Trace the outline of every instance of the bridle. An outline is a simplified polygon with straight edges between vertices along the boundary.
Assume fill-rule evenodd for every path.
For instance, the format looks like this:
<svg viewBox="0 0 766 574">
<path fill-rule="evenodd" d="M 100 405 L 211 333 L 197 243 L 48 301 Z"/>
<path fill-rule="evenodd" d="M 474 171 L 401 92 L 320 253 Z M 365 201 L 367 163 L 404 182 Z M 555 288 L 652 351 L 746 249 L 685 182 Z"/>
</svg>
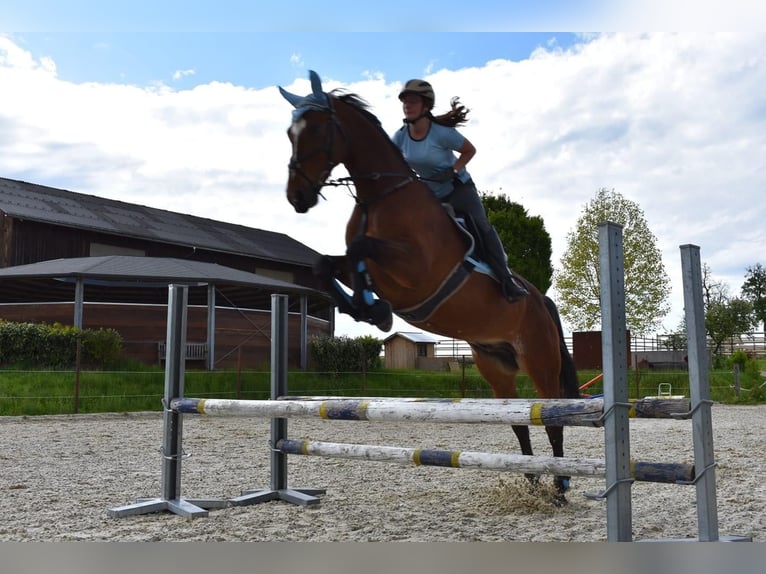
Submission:
<svg viewBox="0 0 766 574">
<path fill-rule="evenodd" d="M 295 157 L 296 149 L 288 162 L 288 169 L 304 179 L 309 185 L 312 192 L 317 195 L 325 199 L 321 192 L 322 187 L 327 185 L 326 179 L 332 171 L 340 162 L 334 161 L 332 157 L 335 129 L 337 128 L 340 133 L 343 134 L 343 130 L 341 125 L 338 121 L 332 104 L 330 103 L 328 109 L 319 109 L 319 111 L 328 111 L 329 115 L 324 146 L 317 147 L 299 157 Z M 318 181 L 313 180 L 306 174 L 301 165 L 301 163 L 322 153 L 326 154 L 327 158 L 326 170 L 320 172 L 320 176 Z M 344 134 L 344 140 L 347 146 L 347 141 Z"/>
<path fill-rule="evenodd" d="M 343 139 L 346 148 L 348 148 L 348 139 L 344 131 L 343 126 L 338 120 L 333 104 L 333 98 L 328 98 L 328 107 L 316 108 L 320 111 L 328 112 L 327 127 L 325 141 L 323 146 L 319 146 L 298 157 L 293 153 L 288 164 L 288 169 L 299 176 L 308 183 L 312 192 L 316 195 L 326 199 L 321 192 L 322 188 L 328 186 L 345 186 L 358 204 L 364 204 L 368 205 L 377 201 L 397 190 L 420 178 L 412 170 L 408 173 L 396 172 L 372 172 L 368 174 L 361 174 L 330 180 L 326 179 L 337 165 L 342 162 L 333 160 L 332 154 L 336 129 Z M 386 177 L 404 177 L 405 179 L 384 190 L 372 201 L 362 202 L 356 194 L 351 191 L 351 186 L 361 179 L 376 181 Z M 315 181 L 308 176 L 302 168 L 301 163 L 322 153 L 326 154 L 327 158 L 326 169 L 320 173 L 319 179 Z"/>
</svg>

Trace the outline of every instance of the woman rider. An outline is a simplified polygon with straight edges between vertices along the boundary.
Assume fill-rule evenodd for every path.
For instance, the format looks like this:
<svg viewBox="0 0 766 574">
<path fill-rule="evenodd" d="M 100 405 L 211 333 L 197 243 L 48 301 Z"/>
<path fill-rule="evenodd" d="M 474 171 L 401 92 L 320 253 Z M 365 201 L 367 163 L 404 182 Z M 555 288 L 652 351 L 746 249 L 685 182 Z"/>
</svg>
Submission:
<svg viewBox="0 0 766 574">
<path fill-rule="evenodd" d="M 457 213 L 469 216 L 473 221 L 484 249 L 488 264 L 500 282 L 504 296 L 510 301 L 515 301 L 528 294 L 527 290 L 508 268 L 507 257 L 496 231 L 489 221 L 475 185 L 465 166 L 475 156 L 476 150 L 472 143 L 455 128 L 465 122 L 468 110 L 458 102 L 457 97 L 452 99 L 450 112 L 434 117 L 431 112 L 435 101 L 434 91 L 430 83 L 419 79 L 412 79 L 407 82 L 399 95 L 404 114 L 404 126 L 394 133 L 391 139 L 397 145 L 412 168 L 443 203 L 449 203 Z"/>
</svg>

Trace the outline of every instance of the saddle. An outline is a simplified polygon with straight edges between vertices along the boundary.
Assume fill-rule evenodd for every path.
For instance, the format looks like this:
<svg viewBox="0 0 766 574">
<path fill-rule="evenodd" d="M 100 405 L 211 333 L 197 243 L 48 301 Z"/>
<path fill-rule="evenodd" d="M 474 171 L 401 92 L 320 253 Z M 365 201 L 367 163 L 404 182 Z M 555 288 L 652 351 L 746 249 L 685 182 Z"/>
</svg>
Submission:
<svg viewBox="0 0 766 574">
<path fill-rule="evenodd" d="M 485 247 L 481 235 L 478 230 L 473 218 L 469 215 L 456 212 L 451 204 L 443 203 L 444 208 L 455 223 L 463 238 L 466 246 L 465 258 L 474 265 L 475 270 L 494 277 L 494 274 L 486 262 L 485 253 Z"/>
<path fill-rule="evenodd" d="M 477 271 L 495 277 L 488 264 L 484 262 L 484 247 L 474 222 L 470 215 L 457 215 L 452 205 L 444 203 L 443 206 L 459 231 L 464 242 L 465 250 L 463 259 L 457 263 L 439 287 L 428 297 L 416 305 L 408 308 L 393 309 L 387 301 L 373 298 L 372 283 L 363 264 L 358 268 L 355 277 L 359 284 L 354 286 L 355 298 L 359 298 L 358 304 L 352 305 L 358 309 L 355 319 L 369 322 L 387 331 L 392 326 L 392 312 L 408 322 L 423 322 L 430 318 L 439 307 L 445 301 L 467 281 L 473 271 Z M 344 294 L 347 300 L 351 299 Z"/>
<path fill-rule="evenodd" d="M 457 264 L 435 292 L 426 299 L 415 306 L 403 309 L 395 309 L 394 313 L 409 322 L 419 322 L 426 321 L 439 307 L 446 300 L 466 282 L 473 271 L 478 271 L 494 277 L 494 274 L 489 267 L 483 260 L 484 248 L 473 220 L 470 216 L 456 214 L 454 208 L 448 204 L 442 204 L 463 236 L 465 247 L 464 259 Z"/>
</svg>

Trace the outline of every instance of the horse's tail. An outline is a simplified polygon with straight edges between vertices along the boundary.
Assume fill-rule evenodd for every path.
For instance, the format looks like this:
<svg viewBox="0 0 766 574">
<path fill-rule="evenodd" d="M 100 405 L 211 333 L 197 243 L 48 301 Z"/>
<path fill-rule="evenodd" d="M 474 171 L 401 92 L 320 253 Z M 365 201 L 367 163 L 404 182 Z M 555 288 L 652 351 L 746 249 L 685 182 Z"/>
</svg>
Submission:
<svg viewBox="0 0 766 574">
<path fill-rule="evenodd" d="M 554 302 L 547 296 L 543 296 L 546 308 L 553 319 L 559 335 L 559 343 L 561 359 L 560 384 L 560 389 L 564 398 L 580 398 L 579 383 L 573 359 L 570 354 L 564 338 L 563 328 L 561 322 L 558 310 Z"/>
</svg>

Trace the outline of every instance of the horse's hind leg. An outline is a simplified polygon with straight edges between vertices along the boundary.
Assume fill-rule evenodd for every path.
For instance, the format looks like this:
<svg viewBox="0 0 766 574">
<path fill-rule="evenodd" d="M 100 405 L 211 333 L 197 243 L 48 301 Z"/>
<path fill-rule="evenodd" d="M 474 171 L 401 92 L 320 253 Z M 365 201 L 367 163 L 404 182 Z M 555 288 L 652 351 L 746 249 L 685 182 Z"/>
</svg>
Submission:
<svg viewBox="0 0 766 574">
<path fill-rule="evenodd" d="M 563 440 L 563 426 L 546 426 L 545 428 L 552 448 L 554 457 L 564 457 Z M 555 503 L 560 505 L 567 503 L 564 494 L 570 487 L 570 478 L 572 477 L 556 475 L 554 481 L 557 493 Z"/>
<path fill-rule="evenodd" d="M 546 358 L 532 360 L 525 357 L 524 365 L 527 373 L 534 382 L 538 395 L 542 398 L 559 398 L 561 395 L 560 382 L 557 374 L 560 369 L 560 357 L 557 353 Z M 563 426 L 546 426 L 545 428 L 554 457 L 564 457 Z M 555 475 L 554 482 L 557 493 L 555 501 L 556 505 L 566 504 L 564 493 L 570 488 L 570 476 Z"/>
<path fill-rule="evenodd" d="M 491 387 L 495 398 L 517 398 L 516 377 L 518 369 L 512 350 L 504 351 L 488 351 L 473 345 L 473 352 L 474 360 L 478 370 Z M 522 454 L 529 456 L 533 455 L 533 451 L 530 438 L 529 426 L 523 425 L 512 425 L 512 429 L 518 440 Z M 528 473 L 524 475 L 533 483 L 538 483 L 539 475 Z"/>
</svg>

